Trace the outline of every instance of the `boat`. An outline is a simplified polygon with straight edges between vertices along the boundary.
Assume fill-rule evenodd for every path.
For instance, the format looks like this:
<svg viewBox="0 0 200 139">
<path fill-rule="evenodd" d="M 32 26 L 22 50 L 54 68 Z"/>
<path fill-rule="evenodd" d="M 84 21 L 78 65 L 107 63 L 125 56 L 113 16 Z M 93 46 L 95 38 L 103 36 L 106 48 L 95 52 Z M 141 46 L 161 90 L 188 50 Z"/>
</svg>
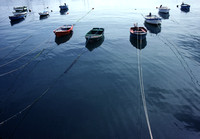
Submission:
<svg viewBox="0 0 200 139">
<path fill-rule="evenodd" d="M 168 13 L 163 13 L 159 12 L 158 14 L 160 14 L 158 15 L 164 19 L 169 19 L 170 14 Z"/>
<path fill-rule="evenodd" d="M 20 12 L 27 11 L 27 6 L 23 6 L 21 7 L 16 7 L 12 8 L 17 12 Z"/>
<path fill-rule="evenodd" d="M 13 15 L 27 15 L 27 12 L 23 11 L 25 12 L 13 12 Z"/>
<path fill-rule="evenodd" d="M 86 40 L 89 41 L 97 41 L 101 39 L 104 35 L 104 28 L 94 28 L 90 30 L 85 36 Z"/>
<path fill-rule="evenodd" d="M 149 30 L 150 33 L 157 34 L 161 32 L 161 25 L 160 24 L 156 25 L 150 24 L 146 22 L 145 21 L 144 26 L 145 26 L 147 30 Z"/>
<path fill-rule="evenodd" d="M 181 6 L 181 10 L 187 12 L 189 12 L 190 8 L 190 5 L 188 4 L 182 3 Z"/>
<path fill-rule="evenodd" d="M 11 20 L 10 22 L 11 26 L 12 26 L 21 22 L 24 21 L 24 18 L 16 20 Z"/>
<path fill-rule="evenodd" d="M 160 5 L 159 9 L 158 7 L 160 13 L 169 13 L 170 9 L 168 7 Z"/>
<path fill-rule="evenodd" d="M 60 37 L 71 33 L 73 29 L 73 25 L 64 25 L 60 27 L 53 31 L 55 33 L 56 37 Z"/>
<path fill-rule="evenodd" d="M 137 27 L 137 25 L 135 25 L 135 26 L 130 28 L 130 35 L 135 38 L 138 39 L 144 39 L 146 36 L 147 32 L 146 28 L 142 27 Z"/>
<path fill-rule="evenodd" d="M 65 2 L 64 5 L 61 5 L 59 6 L 60 10 L 67 10 L 68 8 L 68 4 L 67 6 Z"/>
<path fill-rule="evenodd" d="M 85 47 L 90 51 L 92 51 L 96 48 L 100 46 L 104 41 L 104 36 L 102 37 L 97 41 L 86 41 Z"/>
<path fill-rule="evenodd" d="M 145 22 L 152 24 L 157 24 L 155 25 L 161 24 L 161 18 L 155 15 L 151 15 L 151 13 L 148 14 L 150 15 L 146 15 L 145 18 Z"/>
<path fill-rule="evenodd" d="M 130 42 L 135 48 L 140 49 L 140 50 L 145 48 L 147 44 L 146 38 L 145 38 L 141 40 L 139 40 L 130 35 L 130 41 L 129 39 Z"/>
<path fill-rule="evenodd" d="M 14 16 L 9 16 L 9 19 L 12 21 L 22 19 L 26 18 L 25 17 L 25 15 L 12 15 Z"/>
<path fill-rule="evenodd" d="M 45 16 L 49 15 L 49 11 L 45 11 L 38 13 L 40 16 Z"/>
</svg>

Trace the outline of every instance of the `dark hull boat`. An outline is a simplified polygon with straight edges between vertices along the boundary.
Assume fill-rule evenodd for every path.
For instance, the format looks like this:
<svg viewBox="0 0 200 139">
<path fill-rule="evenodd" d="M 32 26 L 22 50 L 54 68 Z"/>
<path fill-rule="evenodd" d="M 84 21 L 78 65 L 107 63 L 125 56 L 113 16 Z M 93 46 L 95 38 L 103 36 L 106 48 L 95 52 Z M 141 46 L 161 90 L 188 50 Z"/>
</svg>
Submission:
<svg viewBox="0 0 200 139">
<path fill-rule="evenodd" d="M 60 27 L 53 31 L 55 33 L 56 37 L 59 37 L 70 34 L 71 33 L 73 29 L 73 25 L 64 25 Z"/>
<path fill-rule="evenodd" d="M 138 39 L 142 39 L 146 38 L 147 30 L 143 27 L 139 27 L 135 26 L 137 27 L 131 27 L 130 30 L 130 35 L 134 38 Z"/>
<path fill-rule="evenodd" d="M 9 19 L 12 21 L 23 19 L 27 16 L 25 15 L 21 14 L 23 15 L 19 15 L 9 16 Z"/>
<path fill-rule="evenodd" d="M 190 8 L 190 6 L 191 5 L 187 4 L 182 3 L 181 6 L 181 10 L 187 12 L 189 12 Z"/>
<path fill-rule="evenodd" d="M 150 24 L 145 22 L 144 25 L 150 32 L 150 33 L 157 34 L 161 32 L 161 25 L 156 25 Z"/>
<path fill-rule="evenodd" d="M 63 10 L 68 10 L 68 4 L 67 6 L 65 2 L 64 5 L 60 5 L 59 7 L 61 12 L 62 9 Z"/>
<path fill-rule="evenodd" d="M 88 32 L 85 36 L 86 40 L 89 41 L 97 41 L 101 39 L 102 37 L 103 39 L 104 33 L 104 28 L 94 28 Z"/>
</svg>

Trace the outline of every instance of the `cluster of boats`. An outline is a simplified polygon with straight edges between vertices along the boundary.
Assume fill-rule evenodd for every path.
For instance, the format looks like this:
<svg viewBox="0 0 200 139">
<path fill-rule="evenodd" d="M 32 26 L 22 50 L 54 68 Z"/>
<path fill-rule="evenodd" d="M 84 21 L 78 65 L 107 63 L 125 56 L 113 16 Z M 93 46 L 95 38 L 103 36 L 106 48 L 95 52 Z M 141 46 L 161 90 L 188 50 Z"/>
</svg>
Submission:
<svg viewBox="0 0 200 139">
<path fill-rule="evenodd" d="M 12 21 L 21 20 L 19 19 L 24 19 L 26 17 L 27 13 L 27 7 L 25 6 L 21 7 L 16 7 L 12 8 L 16 11 L 14 11 L 12 16 L 9 16 L 9 19 Z"/>
</svg>

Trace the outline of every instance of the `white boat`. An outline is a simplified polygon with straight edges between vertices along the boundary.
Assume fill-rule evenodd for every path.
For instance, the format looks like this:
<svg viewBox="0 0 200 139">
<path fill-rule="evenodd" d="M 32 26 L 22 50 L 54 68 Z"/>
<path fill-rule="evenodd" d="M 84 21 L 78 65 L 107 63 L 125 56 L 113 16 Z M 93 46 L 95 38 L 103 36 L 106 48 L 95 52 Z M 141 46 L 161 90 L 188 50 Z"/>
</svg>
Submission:
<svg viewBox="0 0 200 139">
<path fill-rule="evenodd" d="M 159 10 L 160 13 L 169 13 L 170 8 L 169 8 L 165 6 L 160 5 Z"/>
<path fill-rule="evenodd" d="M 14 15 L 27 15 L 27 12 L 13 12 Z"/>
<path fill-rule="evenodd" d="M 161 24 L 161 18 L 155 15 L 151 15 L 151 12 L 150 14 L 145 16 L 145 22 L 152 24 L 157 24 L 155 25 L 160 24 Z"/>
<path fill-rule="evenodd" d="M 49 15 L 49 11 L 45 11 L 38 13 L 40 16 L 45 16 Z"/>
<path fill-rule="evenodd" d="M 16 7 L 12 8 L 17 12 L 21 12 L 19 11 L 23 12 L 21 11 L 27 11 L 27 6 L 24 6 L 20 7 Z"/>
</svg>

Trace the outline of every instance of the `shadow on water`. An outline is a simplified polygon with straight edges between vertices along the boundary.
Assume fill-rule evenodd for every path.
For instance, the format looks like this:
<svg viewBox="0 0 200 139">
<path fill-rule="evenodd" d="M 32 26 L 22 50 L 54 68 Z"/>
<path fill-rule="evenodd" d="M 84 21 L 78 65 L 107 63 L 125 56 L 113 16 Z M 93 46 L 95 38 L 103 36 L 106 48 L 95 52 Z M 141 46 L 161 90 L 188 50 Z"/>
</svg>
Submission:
<svg viewBox="0 0 200 139">
<path fill-rule="evenodd" d="M 68 10 L 68 9 L 64 10 L 60 10 L 60 15 L 66 15 L 66 14 Z"/>
<path fill-rule="evenodd" d="M 147 44 L 146 38 L 145 38 L 141 40 L 135 38 L 131 36 L 130 37 L 130 41 L 133 46 L 138 49 L 140 49 L 140 50 L 145 48 Z"/>
<path fill-rule="evenodd" d="M 85 47 L 90 51 L 91 51 L 100 46 L 104 41 L 104 35 L 100 40 L 96 41 L 86 41 Z"/>
<path fill-rule="evenodd" d="M 69 41 L 73 34 L 73 30 L 70 34 L 63 36 L 59 37 L 55 37 L 55 41 L 57 45 L 59 45 L 68 41 Z"/>
<path fill-rule="evenodd" d="M 11 26 L 12 26 L 21 22 L 25 20 L 24 18 L 22 19 L 17 20 L 13 21 L 10 21 Z"/>
<path fill-rule="evenodd" d="M 51 15 L 43 15 L 45 16 L 40 16 L 39 19 L 42 20 L 46 19 Z"/>
<path fill-rule="evenodd" d="M 169 19 L 170 14 L 168 13 L 164 13 L 158 12 L 159 16 L 163 18 L 164 19 Z"/>
<path fill-rule="evenodd" d="M 146 22 L 145 21 L 144 25 L 151 33 L 156 34 L 160 33 L 161 31 L 161 25 L 156 25 L 150 24 Z"/>
</svg>

